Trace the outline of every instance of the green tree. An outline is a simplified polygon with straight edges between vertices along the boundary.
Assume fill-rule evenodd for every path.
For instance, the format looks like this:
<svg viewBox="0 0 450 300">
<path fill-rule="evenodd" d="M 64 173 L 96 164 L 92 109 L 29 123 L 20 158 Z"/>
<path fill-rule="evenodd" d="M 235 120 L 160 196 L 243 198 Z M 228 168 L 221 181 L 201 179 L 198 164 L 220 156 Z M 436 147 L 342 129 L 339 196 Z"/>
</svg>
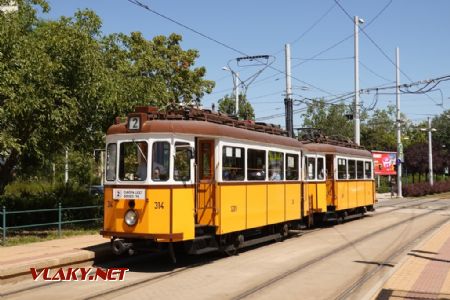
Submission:
<svg viewBox="0 0 450 300">
<path fill-rule="evenodd" d="M 361 126 L 361 144 L 365 147 L 370 150 L 393 151 L 397 151 L 396 124 L 396 107 L 391 105 L 384 109 L 376 109 L 371 116 L 367 118 L 366 122 Z M 405 115 L 401 114 L 401 128 L 403 140 L 402 141 L 404 149 L 415 143 L 423 142 L 423 138 L 409 119 L 407 119 Z"/>
<path fill-rule="evenodd" d="M 397 149 L 396 141 L 396 112 L 394 106 L 390 106 L 386 109 L 376 109 L 373 113 L 364 124 L 361 131 L 361 139 L 362 145 L 371 150 L 392 151 Z"/>
<path fill-rule="evenodd" d="M 354 127 L 353 122 L 348 119 L 346 115 L 350 111 L 350 107 L 344 103 L 336 104 L 328 104 L 322 99 L 318 100 L 315 100 L 308 104 L 306 111 L 302 116 L 303 120 L 303 127 L 320 129 L 323 134 L 327 136 L 341 136 L 353 139 L 354 131 Z"/>
<path fill-rule="evenodd" d="M 245 120 L 254 120 L 255 116 L 253 107 L 251 105 L 247 100 L 246 95 L 240 93 L 239 98 L 239 118 Z M 223 98 L 218 101 L 219 106 L 218 111 L 230 115 L 234 115 L 235 113 L 236 102 L 234 96 L 225 95 Z"/>
<path fill-rule="evenodd" d="M 445 146 L 442 148 L 450 149 L 450 110 L 446 110 L 441 114 L 433 119 L 432 122 L 432 127 L 436 129 L 436 130 L 433 134 L 433 143 L 436 143 L 442 146 Z"/>
<path fill-rule="evenodd" d="M 18 12 L 4 14 L 0 12 L 0 195 L 15 173 L 29 170 L 61 155 L 66 148 L 87 155 L 92 155 L 92 150 L 103 146 L 104 133 L 112 123 L 115 116 L 128 113 L 135 105 L 156 105 L 163 109 L 171 104 L 196 101 L 213 88 L 214 82 L 203 79 L 207 71 L 203 67 L 193 68 L 199 52 L 191 49 L 183 50 L 180 45 L 182 36 L 173 34 L 168 37 L 160 36 L 148 41 L 139 33 L 101 36 L 101 20 L 94 12 L 87 10 L 76 12 L 73 17 L 63 17 L 55 21 L 39 20 L 36 15 L 35 5 L 39 5 L 45 11 L 49 10 L 46 2 L 35 0 L 20 0 Z"/>
</svg>

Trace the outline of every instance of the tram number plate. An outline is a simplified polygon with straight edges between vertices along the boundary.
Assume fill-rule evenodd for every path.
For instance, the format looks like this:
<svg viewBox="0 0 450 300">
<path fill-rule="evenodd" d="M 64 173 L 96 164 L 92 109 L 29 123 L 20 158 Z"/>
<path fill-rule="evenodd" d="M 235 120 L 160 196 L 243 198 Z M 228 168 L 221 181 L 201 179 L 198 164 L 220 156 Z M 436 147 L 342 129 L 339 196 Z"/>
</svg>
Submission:
<svg viewBox="0 0 450 300">
<path fill-rule="evenodd" d="M 113 189 L 113 199 L 116 200 L 123 199 L 127 200 L 136 199 L 140 199 L 144 200 L 145 198 L 145 189 Z"/>
</svg>

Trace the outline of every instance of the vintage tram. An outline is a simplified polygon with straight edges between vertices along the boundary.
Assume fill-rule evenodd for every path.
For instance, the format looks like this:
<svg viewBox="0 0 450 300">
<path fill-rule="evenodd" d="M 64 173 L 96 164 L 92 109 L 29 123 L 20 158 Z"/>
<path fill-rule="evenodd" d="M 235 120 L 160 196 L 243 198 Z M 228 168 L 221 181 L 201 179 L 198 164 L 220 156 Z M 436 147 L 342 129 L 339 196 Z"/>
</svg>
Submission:
<svg viewBox="0 0 450 300">
<path fill-rule="evenodd" d="M 312 226 L 315 222 L 336 221 L 354 216 L 360 216 L 368 210 L 373 210 L 374 198 L 374 185 L 371 153 L 356 146 L 301 141 L 285 136 L 285 132 L 277 126 L 237 120 L 222 114 L 194 108 L 183 108 L 161 113 L 155 107 L 137 107 L 135 112 L 129 114 L 123 123 L 119 118 L 108 130 L 106 140 L 106 161 L 104 203 L 104 227 L 100 234 L 111 239 L 113 252 L 117 254 L 143 249 L 168 249 L 174 259 L 174 246 L 181 247 L 191 254 L 199 254 L 220 250 L 231 253 L 242 247 L 273 239 L 279 239 L 287 236 L 289 230 L 303 225 Z"/>
</svg>

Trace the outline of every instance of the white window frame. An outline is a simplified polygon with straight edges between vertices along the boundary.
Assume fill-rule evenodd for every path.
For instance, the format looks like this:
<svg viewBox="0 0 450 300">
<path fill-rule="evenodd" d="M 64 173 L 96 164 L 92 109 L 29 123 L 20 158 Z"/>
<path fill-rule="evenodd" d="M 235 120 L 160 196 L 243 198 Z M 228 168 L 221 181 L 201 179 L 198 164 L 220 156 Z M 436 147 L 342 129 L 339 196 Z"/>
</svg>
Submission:
<svg viewBox="0 0 450 300">
<path fill-rule="evenodd" d="M 301 175 L 303 176 L 303 181 L 308 182 L 323 182 L 327 180 L 326 159 L 325 155 L 319 154 L 315 154 L 307 153 L 303 155 L 303 165 L 302 172 L 306 174 Z M 310 158 L 314 158 L 315 166 L 315 170 L 314 179 L 308 179 L 306 173 L 308 172 L 307 167 L 307 161 L 308 157 Z M 324 178 L 322 179 L 318 179 L 318 158 L 323 158 L 323 162 Z"/>
</svg>

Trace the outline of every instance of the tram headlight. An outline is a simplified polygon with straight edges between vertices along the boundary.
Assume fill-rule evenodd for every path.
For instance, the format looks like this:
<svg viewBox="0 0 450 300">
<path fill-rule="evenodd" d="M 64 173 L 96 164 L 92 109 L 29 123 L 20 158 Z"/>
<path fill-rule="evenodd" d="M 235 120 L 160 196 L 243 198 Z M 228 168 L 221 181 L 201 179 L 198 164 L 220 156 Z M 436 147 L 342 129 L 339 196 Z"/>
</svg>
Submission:
<svg viewBox="0 0 450 300">
<path fill-rule="evenodd" d="M 132 209 L 129 209 L 125 214 L 124 219 L 125 223 L 130 226 L 134 226 L 137 222 L 138 218 L 138 215 L 136 211 Z"/>
</svg>

